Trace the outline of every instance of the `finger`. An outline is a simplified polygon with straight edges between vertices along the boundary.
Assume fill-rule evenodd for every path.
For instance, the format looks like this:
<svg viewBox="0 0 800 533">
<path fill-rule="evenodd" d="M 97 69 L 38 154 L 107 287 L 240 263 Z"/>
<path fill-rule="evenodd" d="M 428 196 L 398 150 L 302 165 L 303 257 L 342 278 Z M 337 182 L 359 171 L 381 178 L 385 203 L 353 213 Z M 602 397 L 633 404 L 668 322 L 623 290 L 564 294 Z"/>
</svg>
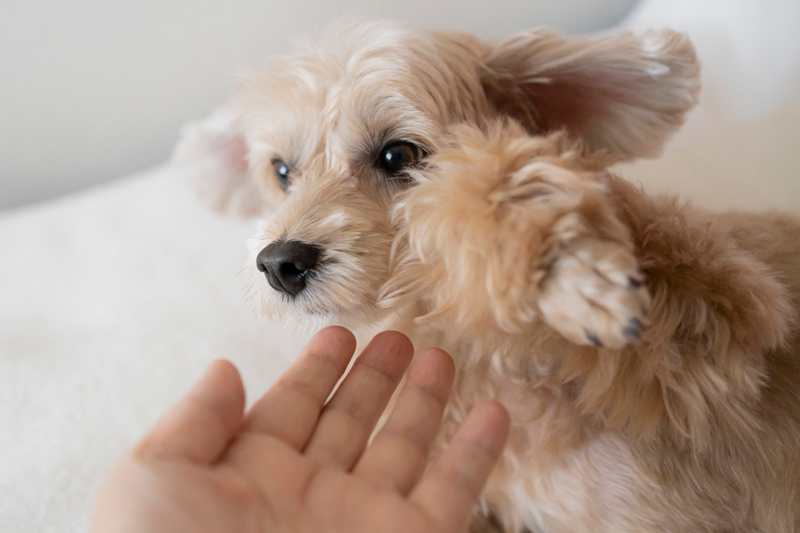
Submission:
<svg viewBox="0 0 800 533">
<path fill-rule="evenodd" d="M 369 436 L 413 356 L 413 344 L 404 334 L 389 331 L 377 334 L 356 361 L 348 375 L 321 415 L 316 429 L 305 451 L 306 455 L 322 464 L 339 467 L 345 470 L 351 469 L 366 446 Z"/>
<path fill-rule="evenodd" d="M 352 333 L 343 327 L 332 326 L 320 330 L 303 349 L 298 358 L 270 389 L 253 406 L 247 416 L 247 429 L 270 434 L 284 441 L 298 450 L 302 449 L 313 430 L 326 400 L 345 371 L 356 347 L 356 340 Z"/>
<path fill-rule="evenodd" d="M 456 433 L 445 452 L 424 475 L 420 483 L 411 494 L 411 499 L 424 509 L 439 525 L 452 524 L 454 520 L 461 522 L 461 529 L 452 528 L 453 532 L 466 529 L 473 507 L 492 469 L 500 456 L 509 431 L 509 419 L 506 410 L 498 402 L 490 401 L 476 406 Z"/>
<path fill-rule="evenodd" d="M 134 450 L 134 454 L 140 457 L 148 457 L 186 459 L 203 464 L 209 464 L 215 461 L 224 451 L 233 437 L 238 433 L 242 425 L 245 395 L 240 375 L 233 364 L 225 360 L 215 360 L 210 366 L 198 383 L 165 415 L 158 421 L 156 425 Z"/>
<path fill-rule="evenodd" d="M 453 359 L 445 352 L 438 349 L 428 349 L 418 355 L 411 368 L 409 378 L 387 422 L 370 444 L 355 469 L 356 474 L 405 495 L 412 489 L 424 471 L 431 446 L 438 430 L 455 373 Z"/>
</svg>

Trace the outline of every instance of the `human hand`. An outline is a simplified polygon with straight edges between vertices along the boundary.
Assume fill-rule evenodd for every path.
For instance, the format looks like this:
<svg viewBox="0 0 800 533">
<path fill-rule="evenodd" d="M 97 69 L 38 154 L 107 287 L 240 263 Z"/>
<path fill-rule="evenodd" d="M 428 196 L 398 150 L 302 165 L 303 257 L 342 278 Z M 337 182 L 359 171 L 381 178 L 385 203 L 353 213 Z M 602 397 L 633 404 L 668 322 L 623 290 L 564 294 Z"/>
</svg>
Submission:
<svg viewBox="0 0 800 533">
<path fill-rule="evenodd" d="M 442 455 L 427 471 L 427 460 L 454 377 L 453 361 L 443 350 L 429 349 L 419 353 L 390 418 L 367 448 L 371 432 L 414 355 L 410 341 L 398 332 L 382 332 L 368 345 L 330 401 L 325 402 L 352 358 L 357 342 L 345 328 L 328 327 L 315 335 L 296 361 L 245 415 L 244 389 L 239 374 L 231 362 L 216 360 L 197 384 L 118 465 L 101 490 L 93 525 L 94 533 L 311 532 L 460 532 L 466 530 L 474 503 L 502 449 L 508 433 L 508 415 L 498 402 L 477 404 Z"/>
</svg>

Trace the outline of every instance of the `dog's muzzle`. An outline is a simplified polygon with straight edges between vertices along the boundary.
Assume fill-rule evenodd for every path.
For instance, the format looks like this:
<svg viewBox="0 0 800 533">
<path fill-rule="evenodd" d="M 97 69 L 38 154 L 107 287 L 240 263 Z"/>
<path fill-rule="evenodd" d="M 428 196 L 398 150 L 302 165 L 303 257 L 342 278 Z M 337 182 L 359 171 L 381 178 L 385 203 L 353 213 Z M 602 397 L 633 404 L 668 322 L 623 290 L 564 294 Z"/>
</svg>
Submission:
<svg viewBox="0 0 800 533">
<path fill-rule="evenodd" d="M 261 250 L 257 256 L 257 269 L 265 273 L 269 285 L 275 290 L 295 296 L 306 288 L 308 278 L 315 272 L 320 250 L 317 246 L 297 241 L 275 241 Z"/>
</svg>

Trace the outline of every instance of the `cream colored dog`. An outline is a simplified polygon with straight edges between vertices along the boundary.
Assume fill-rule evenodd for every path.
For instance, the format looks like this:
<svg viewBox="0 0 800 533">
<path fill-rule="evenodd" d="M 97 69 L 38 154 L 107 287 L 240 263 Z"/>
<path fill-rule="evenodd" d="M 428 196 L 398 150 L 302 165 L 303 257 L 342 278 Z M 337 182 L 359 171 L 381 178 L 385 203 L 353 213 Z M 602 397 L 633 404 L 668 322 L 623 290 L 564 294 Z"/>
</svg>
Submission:
<svg viewBox="0 0 800 533">
<path fill-rule="evenodd" d="M 670 197 L 652 196 L 608 172 L 611 162 L 656 154 L 697 100 L 699 66 L 687 37 L 668 31 L 590 39 L 536 30 L 488 43 L 469 35 L 433 32 L 382 22 L 360 24 L 323 38 L 323 43 L 245 77 L 229 108 L 233 121 L 222 120 L 203 142 L 219 164 L 206 187 L 216 204 L 254 214 L 271 209 L 251 243 L 252 297 L 263 314 L 297 323 L 377 324 L 406 331 L 418 347 L 434 344 L 448 350 L 456 361 L 457 377 L 440 440 L 445 443 L 477 398 L 495 397 L 508 407 L 514 424 L 507 448 L 486 489 L 474 528 L 543 532 L 639 532 L 643 531 L 792 532 L 800 530 L 800 349 L 796 317 L 800 302 L 800 224 L 785 215 L 709 214 Z"/>
</svg>

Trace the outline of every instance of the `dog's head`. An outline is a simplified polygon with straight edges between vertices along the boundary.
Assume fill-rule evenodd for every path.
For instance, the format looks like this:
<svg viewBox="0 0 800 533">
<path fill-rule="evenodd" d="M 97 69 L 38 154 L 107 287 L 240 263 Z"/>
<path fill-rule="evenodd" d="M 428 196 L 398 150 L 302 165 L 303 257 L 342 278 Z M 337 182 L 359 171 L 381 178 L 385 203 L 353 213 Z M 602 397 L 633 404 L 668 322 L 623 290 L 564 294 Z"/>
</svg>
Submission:
<svg viewBox="0 0 800 533">
<path fill-rule="evenodd" d="M 217 204 L 223 204 L 238 195 L 241 205 L 273 212 L 261 222 L 252 243 L 248 271 L 252 279 L 253 295 L 265 314 L 307 321 L 312 318 L 377 318 L 379 291 L 390 275 L 390 255 L 397 230 L 392 220 L 393 207 L 415 183 L 411 175 L 424 169 L 427 157 L 447 147 L 455 126 L 483 128 L 501 115 L 519 121 L 532 136 L 562 128 L 590 148 L 605 150 L 620 159 L 655 155 L 695 102 L 698 88 L 698 65 L 687 37 L 669 31 L 653 32 L 640 37 L 629 34 L 603 38 L 567 37 L 541 30 L 528 31 L 499 42 L 484 42 L 470 35 L 435 32 L 384 22 L 361 23 L 328 35 L 299 54 L 274 60 L 265 69 L 245 76 L 232 101 L 232 117 L 222 143 L 210 143 L 224 163 L 215 170 Z M 238 178 L 245 152 L 250 181 Z"/>
</svg>

